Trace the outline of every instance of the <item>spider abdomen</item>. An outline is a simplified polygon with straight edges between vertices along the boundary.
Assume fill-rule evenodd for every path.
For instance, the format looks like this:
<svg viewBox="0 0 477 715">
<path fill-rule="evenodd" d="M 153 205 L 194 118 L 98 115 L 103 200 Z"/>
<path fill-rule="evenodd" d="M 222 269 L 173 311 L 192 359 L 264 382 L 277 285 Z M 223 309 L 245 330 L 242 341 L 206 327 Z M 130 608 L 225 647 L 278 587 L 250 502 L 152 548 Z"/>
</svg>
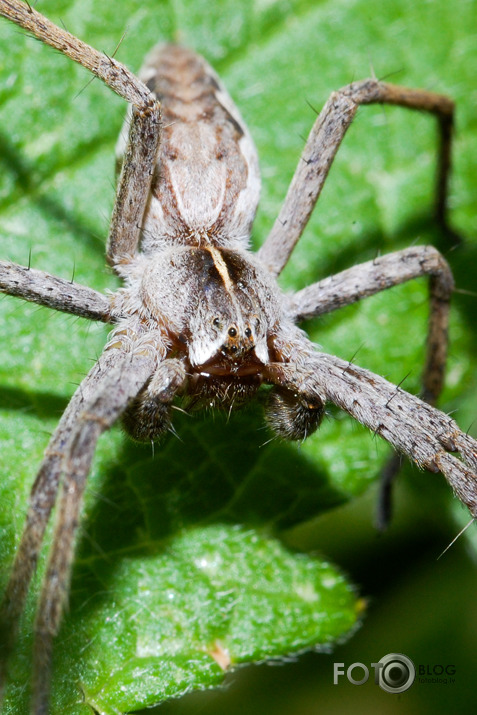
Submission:
<svg viewBox="0 0 477 715">
<path fill-rule="evenodd" d="M 141 247 L 146 254 L 165 246 L 190 245 L 198 246 L 208 243 L 220 247 L 242 247 L 247 245 L 260 194 L 260 180 L 257 153 L 251 137 L 239 112 L 215 72 L 204 59 L 185 47 L 171 44 L 159 44 L 150 52 L 140 72 L 139 76 L 161 102 L 163 128 L 156 169 L 151 188 L 151 195 L 144 219 Z"/>
</svg>

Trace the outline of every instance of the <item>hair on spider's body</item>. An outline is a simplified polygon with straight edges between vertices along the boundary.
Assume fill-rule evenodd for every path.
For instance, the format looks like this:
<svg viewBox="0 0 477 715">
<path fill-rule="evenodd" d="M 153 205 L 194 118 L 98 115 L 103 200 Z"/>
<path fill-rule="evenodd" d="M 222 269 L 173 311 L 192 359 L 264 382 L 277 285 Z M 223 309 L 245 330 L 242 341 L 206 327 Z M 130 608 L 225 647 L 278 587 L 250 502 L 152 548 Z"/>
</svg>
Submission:
<svg viewBox="0 0 477 715">
<path fill-rule="evenodd" d="M 164 44 L 153 48 L 138 76 L 161 102 L 163 131 L 140 241 L 140 255 L 122 256 L 115 266 L 127 285 L 114 297 L 113 312 L 124 317 L 110 340 L 122 347 L 121 336 L 132 329 L 138 337 L 144 325 L 148 334 L 161 326 L 154 347 L 158 354 L 174 363 L 162 366 L 122 416 L 123 424 L 134 439 L 150 441 L 168 430 L 173 396 L 183 396 L 189 409 L 207 407 L 235 408 L 251 399 L 265 380 L 267 363 L 283 362 L 287 344 L 298 332 L 286 313 L 285 302 L 272 275 L 247 249 L 260 191 L 258 160 L 253 141 L 239 113 L 214 71 L 202 58 L 183 46 Z M 318 423 L 316 414 L 322 415 L 322 401 L 315 396 L 316 406 L 303 412 L 292 430 L 288 423 L 298 403 L 291 394 L 286 398 L 270 395 L 270 425 L 285 438 L 304 439 Z M 125 146 L 122 139 L 118 146 L 120 155 Z M 163 395 L 163 384 L 169 395 Z"/>
<path fill-rule="evenodd" d="M 216 406 L 232 409 L 248 401 L 264 383 L 269 386 L 265 415 L 271 428 L 284 439 L 303 440 L 319 426 L 327 400 L 335 403 L 424 469 L 443 473 L 459 498 L 477 516 L 477 444 L 446 415 L 368 371 L 317 350 L 296 322 L 330 311 L 422 275 L 430 276 L 430 315 L 423 387 L 427 402 L 434 402 L 442 389 L 446 356 L 449 302 L 454 282 L 448 265 L 435 248 L 415 246 L 348 269 L 286 297 L 275 282 L 305 228 L 344 134 L 361 104 L 390 103 L 435 114 L 440 128 L 440 154 L 437 187 L 437 218 L 444 223 L 454 103 L 438 94 L 391 85 L 374 79 L 353 83 L 332 94 L 313 126 L 278 219 L 257 256 L 248 251 L 248 240 L 258 201 L 260 181 L 255 147 L 239 113 L 209 64 L 190 50 L 174 45 L 161 45 L 150 53 L 138 79 L 127 68 L 63 31 L 20 0 L 0 0 L 0 13 L 87 68 L 130 103 L 128 140 L 120 139 L 121 170 L 107 247 L 107 260 L 124 280 L 124 286 L 109 298 L 89 288 L 32 269 L 0 261 L 0 290 L 40 304 L 115 325 L 105 350 L 76 391 L 50 441 L 32 489 L 25 526 L 0 611 L 0 685 L 53 506 L 57 503 L 56 525 L 35 621 L 34 715 L 47 714 L 52 641 L 58 631 L 67 594 L 82 498 L 97 440 L 119 418 L 135 440 L 152 441 L 171 428 L 171 410 L 180 399 L 188 410 Z"/>
</svg>

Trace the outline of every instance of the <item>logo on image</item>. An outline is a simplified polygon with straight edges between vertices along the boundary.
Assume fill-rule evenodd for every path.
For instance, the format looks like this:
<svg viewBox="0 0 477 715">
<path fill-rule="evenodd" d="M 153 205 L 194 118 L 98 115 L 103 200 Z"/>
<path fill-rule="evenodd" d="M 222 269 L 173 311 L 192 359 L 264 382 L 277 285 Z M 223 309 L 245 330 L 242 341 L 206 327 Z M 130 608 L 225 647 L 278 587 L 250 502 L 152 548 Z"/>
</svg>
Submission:
<svg viewBox="0 0 477 715">
<path fill-rule="evenodd" d="M 404 692 L 410 688 L 415 680 L 416 672 L 414 664 L 410 658 L 402 654 L 396 653 L 392 653 L 382 657 L 377 663 L 371 663 L 371 667 L 374 671 L 374 682 L 387 692 L 398 694 Z M 370 672 L 368 667 L 364 663 L 357 662 L 352 664 L 345 670 L 344 663 L 334 663 L 333 678 L 333 684 L 337 685 L 340 677 L 345 675 L 349 682 L 355 685 L 362 685 L 368 681 Z"/>
</svg>

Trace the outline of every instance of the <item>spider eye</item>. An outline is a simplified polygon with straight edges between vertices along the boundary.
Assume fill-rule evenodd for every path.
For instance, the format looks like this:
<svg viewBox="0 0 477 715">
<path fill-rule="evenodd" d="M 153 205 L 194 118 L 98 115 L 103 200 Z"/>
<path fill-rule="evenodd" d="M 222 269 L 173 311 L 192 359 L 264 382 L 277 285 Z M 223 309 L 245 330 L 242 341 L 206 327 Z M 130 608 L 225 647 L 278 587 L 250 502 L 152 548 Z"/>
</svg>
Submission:
<svg viewBox="0 0 477 715">
<path fill-rule="evenodd" d="M 235 337 L 237 335 L 237 331 L 236 328 L 232 327 L 230 327 L 228 331 L 228 335 L 231 337 Z"/>
<path fill-rule="evenodd" d="M 252 334 L 252 332 L 250 328 L 248 326 L 245 330 L 245 336 L 248 338 L 250 338 Z"/>
<path fill-rule="evenodd" d="M 213 319 L 213 324 L 215 327 L 219 327 L 220 323 L 220 319 L 217 317 Z"/>
</svg>

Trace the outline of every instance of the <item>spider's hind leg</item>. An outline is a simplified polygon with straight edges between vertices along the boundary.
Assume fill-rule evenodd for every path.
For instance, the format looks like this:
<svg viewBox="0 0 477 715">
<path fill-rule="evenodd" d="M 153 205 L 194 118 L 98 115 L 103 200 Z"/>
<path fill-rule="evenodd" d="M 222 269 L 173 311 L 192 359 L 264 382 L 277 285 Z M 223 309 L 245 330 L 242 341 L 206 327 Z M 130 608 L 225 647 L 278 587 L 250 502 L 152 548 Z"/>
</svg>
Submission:
<svg viewBox="0 0 477 715">
<path fill-rule="evenodd" d="M 142 222 L 152 180 L 161 131 L 160 116 L 160 104 L 152 92 L 126 67 L 112 57 L 100 52 L 53 23 L 38 12 L 32 5 L 14 0 L 7 2 L 0 0 L 0 14 L 25 29 L 46 44 L 51 46 L 81 65 L 103 81 L 107 86 L 132 105 L 132 115 L 126 152 L 118 185 L 108 238 L 107 255 L 108 262 L 114 266 L 131 258 L 135 254 L 140 235 Z"/>
<path fill-rule="evenodd" d="M 278 275 L 287 263 L 293 249 L 305 229 L 322 189 L 333 161 L 346 132 L 353 120 L 360 105 L 373 104 L 390 104 L 433 114 L 437 119 L 439 130 L 439 141 L 435 209 L 436 220 L 455 238 L 455 233 L 449 228 L 447 220 L 447 199 L 451 162 L 451 144 L 454 116 L 454 103 L 448 97 L 431 92 L 394 85 L 372 79 L 367 79 L 344 87 L 331 95 L 312 128 L 280 213 L 269 235 L 259 252 L 260 259 L 274 275 Z"/>
</svg>

